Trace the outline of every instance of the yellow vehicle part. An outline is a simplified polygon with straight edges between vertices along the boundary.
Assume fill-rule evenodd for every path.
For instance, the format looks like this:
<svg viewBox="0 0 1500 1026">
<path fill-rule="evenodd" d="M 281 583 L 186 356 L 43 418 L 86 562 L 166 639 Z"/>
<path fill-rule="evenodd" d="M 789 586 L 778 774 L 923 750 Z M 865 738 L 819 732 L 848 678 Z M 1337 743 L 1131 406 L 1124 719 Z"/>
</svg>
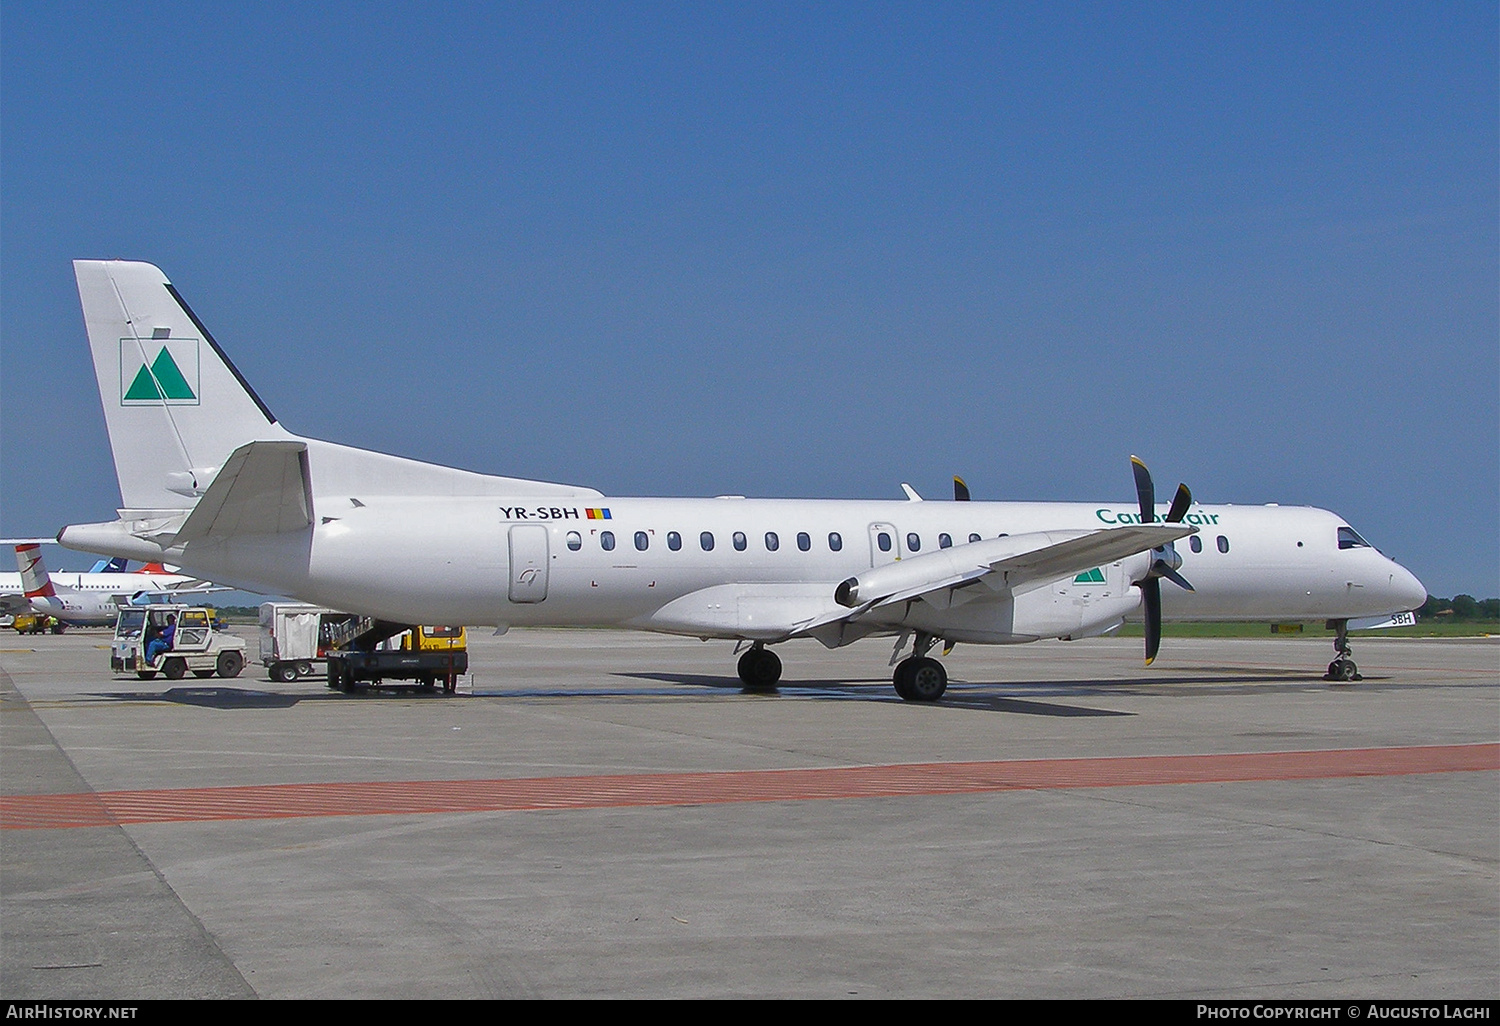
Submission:
<svg viewBox="0 0 1500 1026">
<path fill-rule="evenodd" d="M 421 626 L 402 635 L 401 650 L 432 651 L 466 651 L 466 629 L 461 626 Z"/>
</svg>

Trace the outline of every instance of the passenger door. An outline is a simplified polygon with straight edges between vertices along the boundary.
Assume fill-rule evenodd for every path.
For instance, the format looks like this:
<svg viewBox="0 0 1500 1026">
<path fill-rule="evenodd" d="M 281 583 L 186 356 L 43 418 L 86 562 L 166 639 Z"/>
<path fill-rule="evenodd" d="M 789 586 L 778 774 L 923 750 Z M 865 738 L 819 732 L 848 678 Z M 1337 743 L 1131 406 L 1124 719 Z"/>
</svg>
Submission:
<svg viewBox="0 0 1500 1026">
<path fill-rule="evenodd" d="M 520 524 L 511 526 L 509 530 L 509 600 L 516 603 L 539 603 L 547 598 L 549 566 L 549 528 L 539 524 Z"/>
</svg>

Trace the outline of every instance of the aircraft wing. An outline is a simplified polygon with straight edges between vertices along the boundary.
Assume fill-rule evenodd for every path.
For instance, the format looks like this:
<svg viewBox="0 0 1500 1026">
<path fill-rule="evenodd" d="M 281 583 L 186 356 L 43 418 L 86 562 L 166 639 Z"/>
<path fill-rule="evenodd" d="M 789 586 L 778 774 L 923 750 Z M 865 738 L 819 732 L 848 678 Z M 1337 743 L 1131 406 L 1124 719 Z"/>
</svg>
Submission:
<svg viewBox="0 0 1500 1026">
<path fill-rule="evenodd" d="M 0 615 L 16 615 L 20 613 L 29 612 L 31 607 L 28 599 L 23 593 L 17 592 L 0 594 Z"/>
<path fill-rule="evenodd" d="M 154 590 L 158 592 L 174 594 L 193 594 L 234 590 L 227 586 L 217 585 L 210 581 L 199 579 L 192 579 L 166 585 L 164 588 Z"/>
<path fill-rule="evenodd" d="M 1041 532 L 970 543 L 876 567 L 844 582 L 835 590 L 835 601 L 844 608 L 830 609 L 795 626 L 791 636 L 808 635 L 832 624 L 856 621 L 881 608 L 922 599 L 943 610 L 989 593 L 991 597 L 1031 584 L 1061 579 L 1153 549 L 1198 531 L 1193 525 L 1157 523 L 1089 531 Z"/>
<path fill-rule="evenodd" d="M 118 605 L 138 605 L 156 602 L 172 602 L 181 596 L 196 595 L 235 590 L 229 587 L 212 584 L 210 581 L 185 581 L 179 585 L 169 585 L 158 587 L 143 587 L 134 591 L 113 593 L 110 598 Z"/>
<path fill-rule="evenodd" d="M 1050 541 L 1057 533 L 1015 536 L 1019 538 L 1048 539 L 1049 543 L 1004 557 L 943 580 L 921 583 L 879 599 L 877 606 L 905 601 L 949 588 L 960 587 L 983 580 L 996 590 L 1011 589 L 1033 582 L 1060 579 L 1155 548 L 1197 532 L 1197 527 L 1175 524 L 1152 524 L 1098 530 L 1060 541 Z"/>
</svg>

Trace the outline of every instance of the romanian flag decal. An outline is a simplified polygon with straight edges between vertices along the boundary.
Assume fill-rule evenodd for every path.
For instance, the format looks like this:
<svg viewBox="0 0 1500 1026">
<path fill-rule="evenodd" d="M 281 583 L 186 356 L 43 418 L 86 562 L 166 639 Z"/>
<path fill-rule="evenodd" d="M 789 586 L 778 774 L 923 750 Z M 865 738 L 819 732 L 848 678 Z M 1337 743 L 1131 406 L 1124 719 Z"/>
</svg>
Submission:
<svg viewBox="0 0 1500 1026">
<path fill-rule="evenodd" d="M 597 520 L 601 519 L 606 520 L 611 519 L 610 508 L 586 508 L 586 518 L 592 520 Z"/>
</svg>

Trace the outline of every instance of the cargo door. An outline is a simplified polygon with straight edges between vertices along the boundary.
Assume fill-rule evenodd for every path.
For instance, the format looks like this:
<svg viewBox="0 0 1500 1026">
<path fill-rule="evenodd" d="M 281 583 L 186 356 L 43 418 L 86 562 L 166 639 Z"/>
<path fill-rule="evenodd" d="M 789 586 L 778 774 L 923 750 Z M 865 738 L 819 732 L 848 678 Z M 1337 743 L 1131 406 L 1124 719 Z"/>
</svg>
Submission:
<svg viewBox="0 0 1500 1026">
<path fill-rule="evenodd" d="M 538 524 L 511 525 L 509 532 L 509 600 L 516 603 L 539 603 L 547 598 L 549 563 L 549 528 Z"/>
</svg>

